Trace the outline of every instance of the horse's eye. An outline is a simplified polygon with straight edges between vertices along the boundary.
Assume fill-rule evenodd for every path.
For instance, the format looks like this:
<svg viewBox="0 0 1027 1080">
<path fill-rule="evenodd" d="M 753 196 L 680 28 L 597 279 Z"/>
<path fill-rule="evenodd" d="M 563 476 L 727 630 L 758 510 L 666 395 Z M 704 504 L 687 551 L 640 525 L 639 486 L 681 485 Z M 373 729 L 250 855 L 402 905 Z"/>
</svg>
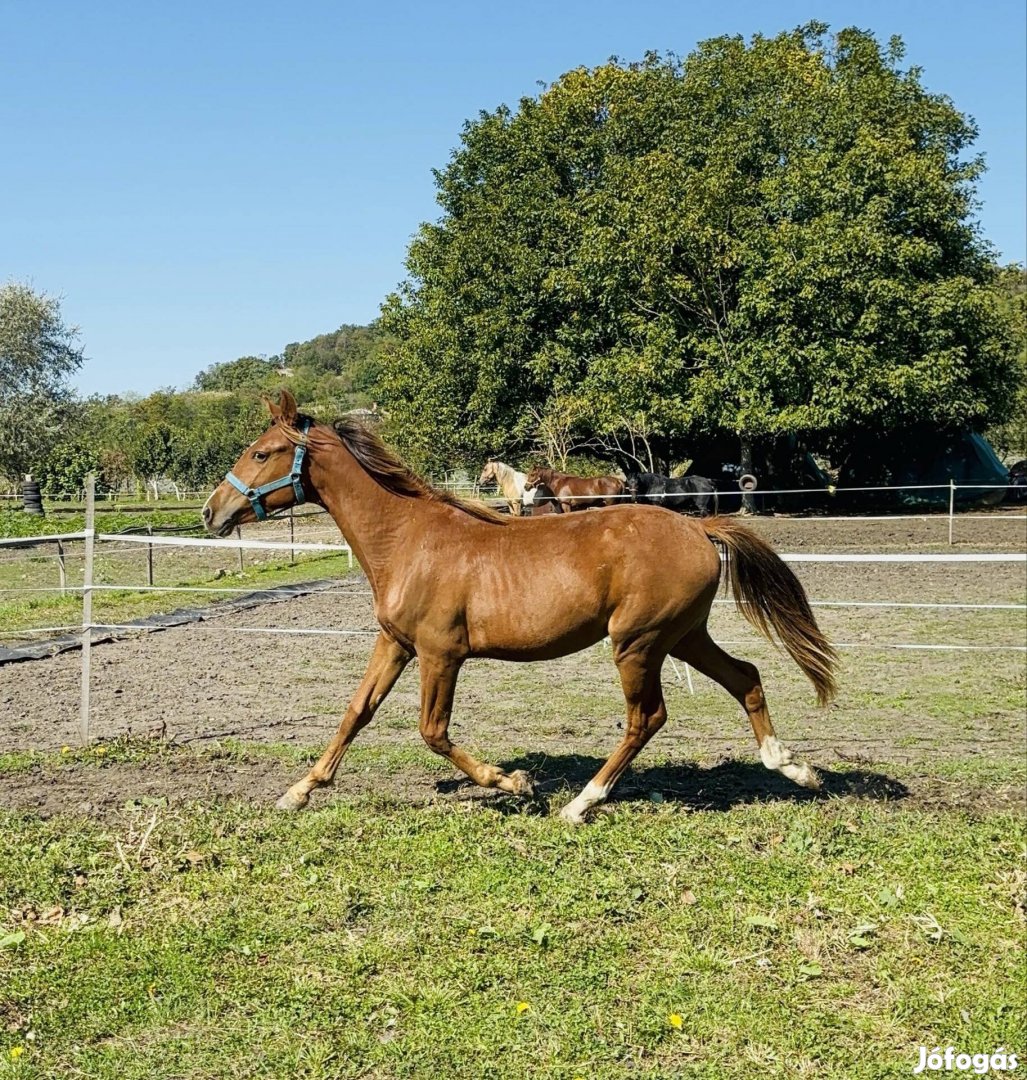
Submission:
<svg viewBox="0 0 1027 1080">
<path fill-rule="evenodd" d="M 253 456 L 254 459 L 259 462 L 263 462 L 267 460 L 268 455 L 264 452 L 260 451 L 254 451 Z"/>
</svg>

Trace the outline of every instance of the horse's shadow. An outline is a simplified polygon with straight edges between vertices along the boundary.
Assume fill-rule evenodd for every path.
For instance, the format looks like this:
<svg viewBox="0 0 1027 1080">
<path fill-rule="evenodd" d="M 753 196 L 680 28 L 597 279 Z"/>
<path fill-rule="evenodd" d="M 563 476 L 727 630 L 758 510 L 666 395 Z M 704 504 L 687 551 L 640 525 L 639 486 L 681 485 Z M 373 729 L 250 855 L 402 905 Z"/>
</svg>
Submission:
<svg viewBox="0 0 1027 1080">
<path fill-rule="evenodd" d="M 755 763 L 731 760 L 705 769 L 690 763 L 665 764 L 633 769 L 627 772 L 611 794 L 609 802 L 645 799 L 676 803 L 693 810 L 726 811 L 735 806 L 766 802 L 809 802 L 831 798 L 846 797 L 878 802 L 898 801 L 910 796 L 909 789 L 901 782 L 884 774 L 858 769 L 835 772 L 818 768 L 822 783 L 821 791 L 812 791 L 799 787 L 779 774 Z M 532 805 L 540 811 L 549 796 L 567 788 L 576 793 L 592 778 L 603 764 L 603 759 L 579 754 L 550 755 L 532 753 L 501 763 L 505 771 L 524 770 L 533 778 L 536 797 Z M 467 778 L 439 780 L 435 789 L 443 795 L 471 789 L 479 791 Z M 523 801 L 506 797 L 492 799 L 498 809 L 528 806 Z"/>
</svg>

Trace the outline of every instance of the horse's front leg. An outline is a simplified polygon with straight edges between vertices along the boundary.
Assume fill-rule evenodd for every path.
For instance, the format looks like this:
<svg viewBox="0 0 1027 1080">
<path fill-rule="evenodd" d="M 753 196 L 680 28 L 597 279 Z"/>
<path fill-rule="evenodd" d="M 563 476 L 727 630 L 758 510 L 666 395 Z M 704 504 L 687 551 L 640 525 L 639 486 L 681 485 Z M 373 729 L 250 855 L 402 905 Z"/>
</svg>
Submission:
<svg viewBox="0 0 1027 1080">
<path fill-rule="evenodd" d="M 366 672 L 346 711 L 335 736 L 319 760 L 306 776 L 287 790 L 276 804 L 282 810 L 299 810 L 307 804 L 311 792 L 317 787 L 331 783 L 341 760 L 355 736 L 370 720 L 412 657 L 408 651 L 384 633 L 380 633 L 378 637 Z"/>
<path fill-rule="evenodd" d="M 508 773 L 497 767 L 482 762 L 453 744 L 448 737 L 448 732 L 456 681 L 462 661 L 446 658 L 431 658 L 419 655 L 421 678 L 421 709 L 420 732 L 425 742 L 432 751 L 447 758 L 477 784 L 484 787 L 497 787 L 509 793 L 529 796 L 534 793 L 530 777 L 523 771 Z"/>
</svg>

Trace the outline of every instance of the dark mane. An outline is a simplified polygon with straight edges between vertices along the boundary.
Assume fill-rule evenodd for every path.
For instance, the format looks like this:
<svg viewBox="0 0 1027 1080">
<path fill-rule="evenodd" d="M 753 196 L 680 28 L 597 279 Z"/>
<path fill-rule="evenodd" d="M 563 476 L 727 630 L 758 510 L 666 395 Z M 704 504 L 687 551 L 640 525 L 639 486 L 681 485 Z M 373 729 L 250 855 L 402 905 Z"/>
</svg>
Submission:
<svg viewBox="0 0 1027 1080">
<path fill-rule="evenodd" d="M 509 522 L 506 518 L 483 504 L 471 502 L 437 489 L 416 474 L 395 455 L 382 441 L 377 434 L 355 419 L 344 417 L 336 420 L 330 425 L 343 444 L 362 468 L 384 489 L 402 497 L 429 500 L 452 506 L 476 518 L 490 523 L 504 525 Z M 283 425 L 279 420 L 279 425 L 290 441 L 298 442 L 302 439 L 299 430 Z M 300 422 L 311 418 L 299 416 Z"/>
</svg>

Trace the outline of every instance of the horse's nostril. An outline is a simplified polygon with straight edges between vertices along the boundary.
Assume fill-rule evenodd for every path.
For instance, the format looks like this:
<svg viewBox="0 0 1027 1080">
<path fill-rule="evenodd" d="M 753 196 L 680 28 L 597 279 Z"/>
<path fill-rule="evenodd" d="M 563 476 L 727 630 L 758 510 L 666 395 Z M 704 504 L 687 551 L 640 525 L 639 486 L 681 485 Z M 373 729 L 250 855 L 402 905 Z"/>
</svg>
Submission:
<svg viewBox="0 0 1027 1080">
<path fill-rule="evenodd" d="M 202 512 L 202 516 L 205 523 L 209 524 L 212 516 L 212 511 L 208 506 L 204 506 Z"/>
</svg>

